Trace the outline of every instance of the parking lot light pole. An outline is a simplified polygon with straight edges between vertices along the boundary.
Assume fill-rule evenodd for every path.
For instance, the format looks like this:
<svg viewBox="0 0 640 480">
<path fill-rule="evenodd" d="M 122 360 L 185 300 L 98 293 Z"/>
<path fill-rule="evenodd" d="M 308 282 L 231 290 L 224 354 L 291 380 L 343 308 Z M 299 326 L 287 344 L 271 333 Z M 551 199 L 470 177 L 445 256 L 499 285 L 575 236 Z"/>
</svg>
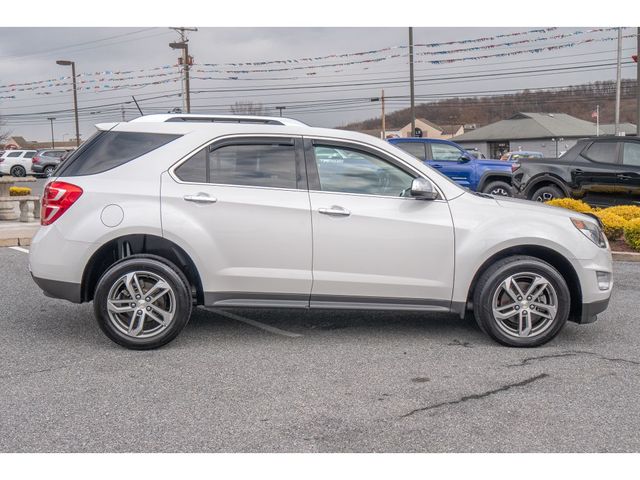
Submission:
<svg viewBox="0 0 640 480">
<path fill-rule="evenodd" d="M 77 93 L 75 62 L 66 60 L 59 60 L 55 63 L 62 66 L 71 66 L 72 72 L 73 91 L 74 109 L 75 119 L 76 141 L 76 146 L 79 147 L 80 145 L 79 122 L 78 114 Z"/>
<path fill-rule="evenodd" d="M 56 120 L 56 117 L 48 117 L 47 120 L 49 120 L 51 125 L 51 147 L 52 149 L 55 148 L 54 132 L 53 121 Z"/>
<path fill-rule="evenodd" d="M 282 117 L 282 112 L 285 108 L 286 110 L 286 106 L 278 106 L 274 107 L 279 111 L 279 116 Z"/>
<path fill-rule="evenodd" d="M 409 26 L 409 50 L 410 72 L 410 103 L 411 125 L 411 137 L 415 136 L 415 106 L 414 83 L 414 63 L 413 40 L 413 28 Z"/>
</svg>

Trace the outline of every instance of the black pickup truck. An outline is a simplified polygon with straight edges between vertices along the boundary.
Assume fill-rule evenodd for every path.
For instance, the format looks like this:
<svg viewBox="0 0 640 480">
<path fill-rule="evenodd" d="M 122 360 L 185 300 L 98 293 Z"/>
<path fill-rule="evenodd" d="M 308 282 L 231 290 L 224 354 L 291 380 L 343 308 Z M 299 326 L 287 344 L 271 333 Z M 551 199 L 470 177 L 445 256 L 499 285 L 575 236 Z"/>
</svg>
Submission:
<svg viewBox="0 0 640 480">
<path fill-rule="evenodd" d="M 582 139 L 562 156 L 558 158 L 526 159 L 512 164 L 512 183 L 515 196 L 541 202 L 557 198 L 570 197 L 583 200 L 594 206 L 607 206 L 623 204 L 640 204 L 640 137 L 598 137 Z"/>
</svg>

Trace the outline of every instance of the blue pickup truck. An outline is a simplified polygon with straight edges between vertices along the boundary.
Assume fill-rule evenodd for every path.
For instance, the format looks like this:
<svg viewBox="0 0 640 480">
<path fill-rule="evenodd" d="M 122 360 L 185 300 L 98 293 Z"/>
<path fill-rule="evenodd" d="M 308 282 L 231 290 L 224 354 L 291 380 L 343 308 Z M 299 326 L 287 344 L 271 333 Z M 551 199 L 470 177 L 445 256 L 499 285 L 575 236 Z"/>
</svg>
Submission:
<svg viewBox="0 0 640 480">
<path fill-rule="evenodd" d="M 416 157 L 428 165 L 438 170 L 462 186 L 472 190 L 495 195 L 506 196 L 512 196 L 511 175 L 512 177 L 511 163 L 506 161 L 477 159 L 455 143 L 450 141 L 437 139 L 411 137 L 413 138 L 393 138 L 388 141 Z"/>
</svg>

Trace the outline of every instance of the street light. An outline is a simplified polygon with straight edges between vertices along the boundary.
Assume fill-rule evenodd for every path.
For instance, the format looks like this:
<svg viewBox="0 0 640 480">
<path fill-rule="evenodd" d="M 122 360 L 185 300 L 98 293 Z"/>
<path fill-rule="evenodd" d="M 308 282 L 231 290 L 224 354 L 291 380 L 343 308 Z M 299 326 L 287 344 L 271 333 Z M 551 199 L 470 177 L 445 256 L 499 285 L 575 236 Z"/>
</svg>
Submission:
<svg viewBox="0 0 640 480">
<path fill-rule="evenodd" d="M 51 124 L 51 147 L 52 149 L 55 148 L 54 133 L 53 121 L 56 120 L 56 117 L 48 117 L 47 120 L 49 120 Z"/>
<path fill-rule="evenodd" d="M 286 110 L 286 106 L 277 106 L 275 107 L 278 111 L 279 109 L 279 116 L 282 117 L 282 112 L 285 108 Z"/>
<path fill-rule="evenodd" d="M 71 66 L 72 70 L 73 88 L 74 111 L 75 115 L 76 144 L 79 148 L 80 143 L 79 124 L 78 112 L 77 97 L 76 75 L 75 70 L 75 62 L 66 60 L 57 60 L 56 63 L 57 65 L 66 66 Z"/>
<path fill-rule="evenodd" d="M 173 49 L 182 50 L 183 54 L 181 61 L 184 69 L 184 78 L 186 94 L 186 103 L 185 105 L 186 109 L 186 113 L 190 113 L 190 96 L 189 73 L 189 66 L 191 62 L 188 52 L 188 40 L 178 42 L 172 42 L 168 45 Z"/>
</svg>

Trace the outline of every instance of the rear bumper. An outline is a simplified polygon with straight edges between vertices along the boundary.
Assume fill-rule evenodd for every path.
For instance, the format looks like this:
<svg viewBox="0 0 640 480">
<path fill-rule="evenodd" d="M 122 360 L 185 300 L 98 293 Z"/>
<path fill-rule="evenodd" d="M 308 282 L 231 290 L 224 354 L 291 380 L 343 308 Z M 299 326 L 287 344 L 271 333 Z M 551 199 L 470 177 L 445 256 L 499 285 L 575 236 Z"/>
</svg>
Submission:
<svg viewBox="0 0 640 480">
<path fill-rule="evenodd" d="M 32 164 L 31 168 L 32 172 L 38 173 L 42 173 L 44 168 L 43 165 L 39 164 Z"/>
<path fill-rule="evenodd" d="M 75 283 L 39 278 L 32 275 L 34 281 L 43 291 L 45 295 L 52 298 L 63 299 L 75 303 L 81 303 L 81 285 Z"/>
</svg>

